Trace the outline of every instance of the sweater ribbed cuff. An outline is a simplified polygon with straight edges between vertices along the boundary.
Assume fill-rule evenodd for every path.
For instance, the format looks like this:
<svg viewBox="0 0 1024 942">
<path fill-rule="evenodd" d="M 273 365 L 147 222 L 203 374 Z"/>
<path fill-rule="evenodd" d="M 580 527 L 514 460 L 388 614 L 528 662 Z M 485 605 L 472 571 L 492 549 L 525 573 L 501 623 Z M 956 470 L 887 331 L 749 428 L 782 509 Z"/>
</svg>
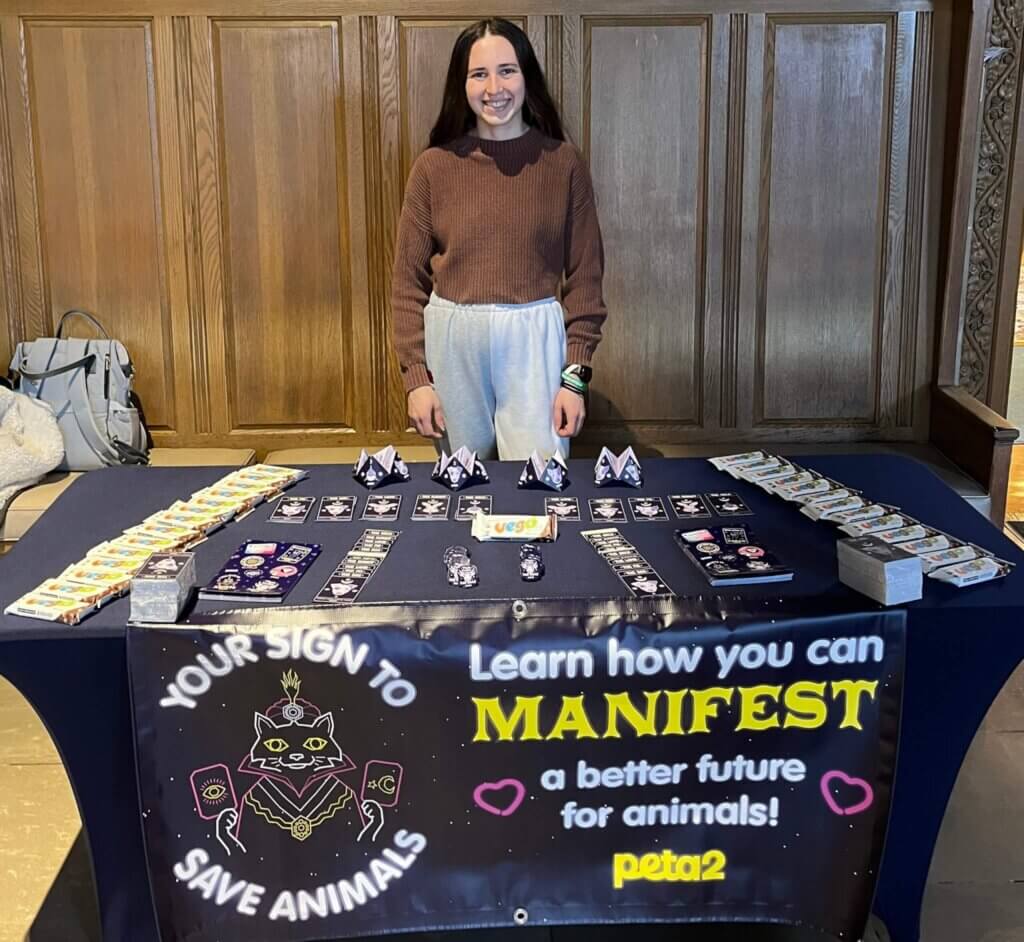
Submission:
<svg viewBox="0 0 1024 942">
<path fill-rule="evenodd" d="M 420 386 L 431 385 L 431 379 L 428 372 L 426 364 L 421 362 L 407 365 L 402 371 L 402 376 L 405 392 L 407 393 Z"/>
<path fill-rule="evenodd" d="M 593 346 L 585 341 L 570 341 L 567 345 L 566 364 L 577 364 L 585 366 L 590 366 L 593 353 Z"/>
</svg>

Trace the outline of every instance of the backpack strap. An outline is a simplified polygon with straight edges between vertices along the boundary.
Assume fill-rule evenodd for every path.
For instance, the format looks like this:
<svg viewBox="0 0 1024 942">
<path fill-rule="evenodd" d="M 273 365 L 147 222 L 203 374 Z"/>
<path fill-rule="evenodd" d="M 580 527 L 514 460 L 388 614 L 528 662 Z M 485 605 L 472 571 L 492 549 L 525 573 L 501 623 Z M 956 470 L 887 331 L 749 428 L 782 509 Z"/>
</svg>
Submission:
<svg viewBox="0 0 1024 942">
<path fill-rule="evenodd" d="M 91 323 L 102 335 L 105 339 L 110 340 L 109 335 L 105 329 L 94 316 L 85 311 L 76 309 L 72 309 L 63 314 L 58 324 L 56 334 L 56 339 L 62 339 L 65 323 L 69 318 L 76 317 L 80 317 L 85 319 Z"/>
</svg>

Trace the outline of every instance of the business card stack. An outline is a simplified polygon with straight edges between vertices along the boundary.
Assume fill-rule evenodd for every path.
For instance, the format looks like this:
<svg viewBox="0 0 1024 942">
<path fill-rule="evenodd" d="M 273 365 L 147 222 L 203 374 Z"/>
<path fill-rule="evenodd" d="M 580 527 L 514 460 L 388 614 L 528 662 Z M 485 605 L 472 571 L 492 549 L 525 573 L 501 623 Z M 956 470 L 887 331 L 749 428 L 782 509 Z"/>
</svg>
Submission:
<svg viewBox="0 0 1024 942">
<path fill-rule="evenodd" d="M 172 623 L 179 618 L 196 582 L 195 557 L 190 553 L 153 553 L 131 580 L 130 619 L 134 622 Z"/>
<path fill-rule="evenodd" d="M 920 599 L 923 593 L 922 562 L 920 558 L 896 545 L 871 535 L 839 540 L 837 544 L 838 569 L 840 581 L 846 585 L 884 605 L 896 605 Z"/>
</svg>

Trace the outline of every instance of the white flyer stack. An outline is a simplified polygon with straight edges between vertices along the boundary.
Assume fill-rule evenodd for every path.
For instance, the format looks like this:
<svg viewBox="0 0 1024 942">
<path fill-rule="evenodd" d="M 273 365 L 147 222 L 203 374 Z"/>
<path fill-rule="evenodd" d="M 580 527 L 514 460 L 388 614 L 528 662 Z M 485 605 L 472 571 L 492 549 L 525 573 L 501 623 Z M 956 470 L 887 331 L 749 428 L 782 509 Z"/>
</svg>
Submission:
<svg viewBox="0 0 1024 942">
<path fill-rule="evenodd" d="M 838 572 L 840 581 L 846 585 L 884 605 L 894 605 L 919 600 L 923 595 L 922 563 L 919 557 L 872 535 L 838 540 L 837 545 Z"/>
<path fill-rule="evenodd" d="M 153 553 L 131 581 L 130 618 L 132 622 L 161 623 L 172 623 L 177 621 L 196 583 L 195 557 L 190 553 Z"/>
</svg>

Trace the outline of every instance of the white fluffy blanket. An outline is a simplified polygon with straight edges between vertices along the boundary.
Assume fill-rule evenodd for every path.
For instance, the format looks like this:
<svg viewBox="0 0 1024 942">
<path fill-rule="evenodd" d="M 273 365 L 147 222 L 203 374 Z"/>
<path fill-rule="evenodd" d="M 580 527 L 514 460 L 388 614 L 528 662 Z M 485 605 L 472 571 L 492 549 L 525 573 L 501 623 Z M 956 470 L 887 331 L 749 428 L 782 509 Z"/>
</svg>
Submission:
<svg viewBox="0 0 1024 942">
<path fill-rule="evenodd" d="M 63 441 L 57 421 L 49 406 L 0 386 L 0 519 L 2 519 L 7 506 L 17 492 L 34 484 L 60 464 L 64 453 Z"/>
</svg>

